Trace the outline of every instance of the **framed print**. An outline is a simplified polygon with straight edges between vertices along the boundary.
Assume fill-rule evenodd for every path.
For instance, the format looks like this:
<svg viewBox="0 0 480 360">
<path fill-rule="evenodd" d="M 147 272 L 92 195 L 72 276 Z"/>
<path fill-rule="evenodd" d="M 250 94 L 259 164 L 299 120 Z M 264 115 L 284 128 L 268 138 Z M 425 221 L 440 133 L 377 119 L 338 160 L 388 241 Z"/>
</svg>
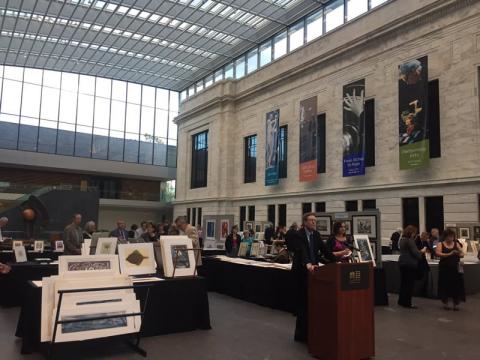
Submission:
<svg viewBox="0 0 480 360">
<path fill-rule="evenodd" d="M 130 275 L 143 275 L 156 273 L 157 263 L 156 265 L 153 243 L 134 243 L 130 244 L 118 244 L 118 254 L 121 274 Z"/>
<path fill-rule="evenodd" d="M 17 263 L 27 262 L 27 256 L 26 251 L 24 246 L 16 246 L 15 248 L 14 246 L 15 259 Z"/>
<path fill-rule="evenodd" d="M 72 276 L 104 276 L 119 275 L 119 264 L 118 257 L 114 255 L 89 255 L 85 256 L 74 255 L 70 256 L 59 256 L 59 275 Z"/>
<path fill-rule="evenodd" d="M 64 252 L 64 245 L 63 240 L 58 240 L 56 241 L 55 242 L 55 251 L 58 252 Z"/>
<path fill-rule="evenodd" d="M 188 249 L 193 249 L 192 240 L 186 236 L 161 236 L 160 241 L 162 250 L 164 269 L 164 273 L 166 277 L 194 276 L 196 265 L 195 252 Z"/>
<path fill-rule="evenodd" d="M 38 252 L 43 253 L 44 251 L 44 241 L 40 240 L 36 240 L 35 242 L 34 240 L 34 252 Z"/>
<path fill-rule="evenodd" d="M 221 229 L 220 235 L 220 239 L 221 241 L 225 241 L 229 233 L 230 226 L 229 221 L 228 219 L 221 219 L 220 222 L 220 231 Z"/>
<path fill-rule="evenodd" d="M 466 239 L 470 239 L 470 228 L 466 227 L 460 227 L 459 230 L 458 237 L 461 238 Z"/>
<path fill-rule="evenodd" d="M 254 222 L 252 221 L 246 221 L 245 223 L 244 230 L 254 230 Z"/>
<path fill-rule="evenodd" d="M 316 219 L 316 228 L 318 232 L 322 235 L 328 236 L 331 235 L 331 217 L 329 216 L 317 216 Z"/>
<path fill-rule="evenodd" d="M 17 247 L 23 246 L 23 241 L 19 240 L 14 240 L 12 243 L 12 250 L 13 250 Z"/>
<path fill-rule="evenodd" d="M 373 262 L 373 266 L 376 266 L 375 258 L 372 250 L 369 238 L 367 235 L 354 235 L 354 241 L 355 245 L 359 250 L 358 255 L 361 262 L 366 262 L 371 261 Z"/>
<path fill-rule="evenodd" d="M 377 239 L 376 228 L 376 215 L 363 215 L 361 216 L 352 216 L 353 229 L 353 235 L 366 235 L 372 239 Z"/>
<path fill-rule="evenodd" d="M 476 242 L 474 241 L 469 241 L 470 247 L 472 251 L 473 254 L 476 255 L 478 254 L 478 247 Z"/>
<path fill-rule="evenodd" d="M 474 226 L 473 229 L 473 239 L 477 241 L 480 241 L 480 226 Z"/>
<path fill-rule="evenodd" d="M 215 236 L 216 220 L 206 220 L 206 240 L 215 240 Z"/>
<path fill-rule="evenodd" d="M 239 248 L 238 253 L 238 257 L 246 257 L 248 249 L 248 243 L 246 242 L 241 242 Z"/>
<path fill-rule="evenodd" d="M 116 251 L 117 243 L 118 239 L 115 237 L 109 237 L 105 238 L 99 238 L 97 244 L 95 252 L 96 255 L 115 255 Z"/>
<path fill-rule="evenodd" d="M 262 224 L 260 223 L 255 223 L 255 233 L 262 232 Z"/>
</svg>

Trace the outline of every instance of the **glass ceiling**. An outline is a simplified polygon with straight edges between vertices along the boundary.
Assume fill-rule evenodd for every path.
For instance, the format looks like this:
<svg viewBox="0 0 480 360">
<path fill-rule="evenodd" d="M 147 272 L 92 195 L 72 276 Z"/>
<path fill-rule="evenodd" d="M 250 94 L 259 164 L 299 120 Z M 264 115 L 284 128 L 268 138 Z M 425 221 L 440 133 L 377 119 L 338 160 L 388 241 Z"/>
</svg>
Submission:
<svg viewBox="0 0 480 360">
<path fill-rule="evenodd" d="M 32 67 L 91 75 L 139 83 L 177 91 L 183 90 L 195 80 L 200 79 L 236 57 L 303 16 L 322 6 L 328 0 L 122 0 L 114 1 L 78 0 L 40 0 L 34 1 L 0 0 L 0 64 Z"/>
</svg>

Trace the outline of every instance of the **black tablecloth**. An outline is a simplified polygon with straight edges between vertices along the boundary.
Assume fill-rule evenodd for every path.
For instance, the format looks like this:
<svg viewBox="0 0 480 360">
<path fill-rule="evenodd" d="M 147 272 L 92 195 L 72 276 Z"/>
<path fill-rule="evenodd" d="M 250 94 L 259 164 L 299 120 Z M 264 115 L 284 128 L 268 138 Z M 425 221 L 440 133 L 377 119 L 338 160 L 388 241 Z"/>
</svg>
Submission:
<svg viewBox="0 0 480 360">
<path fill-rule="evenodd" d="M 27 253 L 27 257 L 28 261 L 33 261 L 38 258 L 49 258 L 53 260 L 58 260 L 58 256 L 63 254 L 62 252 L 48 251 L 44 251 L 43 253 L 39 252 L 34 252 L 28 249 Z M 0 262 L 3 263 L 15 263 L 15 256 L 13 251 L 0 251 Z"/>
<path fill-rule="evenodd" d="M 210 329 L 210 318 L 206 278 L 198 277 L 194 278 L 180 278 L 151 283 L 149 302 L 142 325 L 142 336 L 152 336 L 201 329 Z M 26 354 L 40 349 L 41 309 L 41 289 L 29 282 L 26 296 L 22 306 L 15 336 L 22 338 L 22 354 Z M 143 286 L 135 289 L 137 296 L 141 301 L 143 309 L 147 289 Z"/>
<path fill-rule="evenodd" d="M 295 304 L 295 290 L 294 280 L 290 271 L 276 268 L 266 268 L 226 262 L 215 258 L 207 258 L 203 258 L 203 266 L 199 268 L 199 274 L 207 278 L 209 291 L 214 291 L 263 306 L 267 306 L 279 310 L 294 312 Z M 385 282 L 386 280 L 384 269 L 375 269 L 375 306 L 388 305 L 388 299 Z"/>
<path fill-rule="evenodd" d="M 58 265 L 45 265 L 32 262 L 25 263 L 11 264 L 12 269 L 10 273 L 5 275 L 0 276 L 0 305 L 5 307 L 16 306 L 20 306 L 27 295 L 29 286 L 27 281 L 34 280 L 40 280 L 44 277 L 58 274 Z"/>
<path fill-rule="evenodd" d="M 430 271 L 421 279 L 417 281 L 415 285 L 414 296 L 433 298 L 438 298 L 438 264 L 430 264 Z M 480 263 L 478 264 L 468 264 L 464 265 L 464 278 L 466 295 L 480 292 Z M 386 270 L 387 278 L 387 291 L 391 293 L 398 293 L 400 285 L 400 270 L 397 261 L 386 261 L 382 264 Z"/>
</svg>

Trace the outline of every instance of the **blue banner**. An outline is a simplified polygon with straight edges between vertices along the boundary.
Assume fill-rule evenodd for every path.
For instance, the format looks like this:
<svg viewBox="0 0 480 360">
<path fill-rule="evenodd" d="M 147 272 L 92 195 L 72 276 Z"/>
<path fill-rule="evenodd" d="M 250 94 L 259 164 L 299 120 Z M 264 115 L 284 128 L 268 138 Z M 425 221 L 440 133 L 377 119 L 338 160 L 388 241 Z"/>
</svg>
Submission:
<svg viewBox="0 0 480 360">
<path fill-rule="evenodd" d="M 365 80 L 363 79 L 344 86 L 343 91 L 343 177 L 348 177 L 352 176 L 365 175 L 365 119 L 364 102 Z"/>
<path fill-rule="evenodd" d="M 265 149 L 265 186 L 276 185 L 279 183 L 279 159 L 278 155 L 279 151 L 279 110 L 275 110 L 266 114 L 266 126 Z"/>
</svg>

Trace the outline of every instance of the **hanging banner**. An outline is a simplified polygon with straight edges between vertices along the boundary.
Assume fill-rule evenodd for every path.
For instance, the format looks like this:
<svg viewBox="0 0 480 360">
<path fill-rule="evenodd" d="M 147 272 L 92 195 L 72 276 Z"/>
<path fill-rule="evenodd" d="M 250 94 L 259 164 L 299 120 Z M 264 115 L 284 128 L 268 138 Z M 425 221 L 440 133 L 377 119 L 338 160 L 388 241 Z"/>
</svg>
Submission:
<svg viewBox="0 0 480 360">
<path fill-rule="evenodd" d="M 316 131 L 317 97 L 313 97 L 308 99 L 307 99 L 300 102 L 300 167 L 300 182 L 306 182 L 315 180 L 317 175 L 317 160 Z"/>
<path fill-rule="evenodd" d="M 412 169 L 427 166 L 429 162 L 429 144 L 427 115 L 428 87 L 428 57 L 422 57 L 422 58 L 405 62 L 399 66 L 399 147 L 400 169 Z"/>
<path fill-rule="evenodd" d="M 343 176 L 345 177 L 361 175 L 365 175 L 365 119 L 364 104 L 365 80 L 363 79 L 343 87 Z"/>
<path fill-rule="evenodd" d="M 266 130 L 265 153 L 265 186 L 273 185 L 277 185 L 279 182 L 279 160 L 278 156 L 279 144 L 279 110 L 275 110 L 270 112 L 266 114 Z"/>
</svg>

